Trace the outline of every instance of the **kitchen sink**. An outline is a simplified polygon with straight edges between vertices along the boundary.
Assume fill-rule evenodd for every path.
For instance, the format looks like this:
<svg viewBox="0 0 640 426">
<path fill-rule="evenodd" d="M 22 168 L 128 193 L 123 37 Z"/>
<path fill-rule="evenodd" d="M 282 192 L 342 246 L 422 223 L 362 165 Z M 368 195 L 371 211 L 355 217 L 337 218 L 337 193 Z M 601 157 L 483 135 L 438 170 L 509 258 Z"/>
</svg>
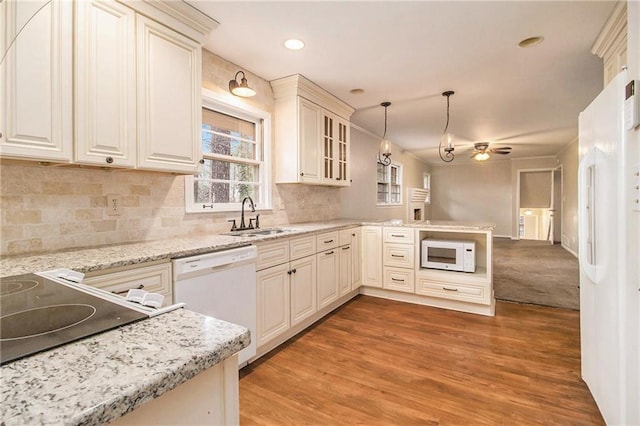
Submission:
<svg viewBox="0 0 640 426">
<path fill-rule="evenodd" d="M 295 230 L 292 228 L 269 228 L 265 229 L 254 229 L 239 231 L 234 231 L 225 234 L 235 236 L 254 237 L 275 235 L 281 234 L 285 232 L 291 232 Z"/>
</svg>

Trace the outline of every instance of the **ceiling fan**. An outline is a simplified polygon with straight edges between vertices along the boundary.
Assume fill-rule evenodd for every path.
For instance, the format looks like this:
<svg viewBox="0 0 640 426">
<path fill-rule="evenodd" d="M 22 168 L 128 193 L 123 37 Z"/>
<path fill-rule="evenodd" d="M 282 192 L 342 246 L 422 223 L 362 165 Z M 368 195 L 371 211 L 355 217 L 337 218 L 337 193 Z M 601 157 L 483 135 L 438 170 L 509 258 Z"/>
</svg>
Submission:
<svg viewBox="0 0 640 426">
<path fill-rule="evenodd" d="M 505 155 L 509 154 L 512 148 L 508 146 L 506 147 L 489 148 L 489 142 L 478 142 L 474 144 L 474 150 L 471 156 L 474 160 L 480 161 L 484 161 L 490 158 L 490 154 L 496 154 Z"/>
</svg>

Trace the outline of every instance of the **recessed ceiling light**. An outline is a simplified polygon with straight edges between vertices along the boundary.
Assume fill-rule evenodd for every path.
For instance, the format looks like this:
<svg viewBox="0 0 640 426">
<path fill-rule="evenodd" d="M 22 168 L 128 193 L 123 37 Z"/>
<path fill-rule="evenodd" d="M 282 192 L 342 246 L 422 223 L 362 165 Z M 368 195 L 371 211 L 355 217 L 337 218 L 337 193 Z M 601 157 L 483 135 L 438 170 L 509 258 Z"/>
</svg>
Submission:
<svg viewBox="0 0 640 426">
<path fill-rule="evenodd" d="M 287 49 L 294 50 L 298 50 L 303 49 L 305 45 L 303 41 L 298 39 L 289 39 L 284 42 L 284 44 Z"/>
<path fill-rule="evenodd" d="M 540 36 L 533 36 L 535 37 L 531 37 L 521 40 L 518 44 L 518 46 L 523 48 L 532 47 L 537 45 L 541 43 L 544 39 L 544 37 Z"/>
<path fill-rule="evenodd" d="M 354 88 L 356 89 L 352 89 L 351 88 L 350 93 L 355 94 L 360 94 L 364 93 L 364 89 L 358 88 Z"/>
</svg>

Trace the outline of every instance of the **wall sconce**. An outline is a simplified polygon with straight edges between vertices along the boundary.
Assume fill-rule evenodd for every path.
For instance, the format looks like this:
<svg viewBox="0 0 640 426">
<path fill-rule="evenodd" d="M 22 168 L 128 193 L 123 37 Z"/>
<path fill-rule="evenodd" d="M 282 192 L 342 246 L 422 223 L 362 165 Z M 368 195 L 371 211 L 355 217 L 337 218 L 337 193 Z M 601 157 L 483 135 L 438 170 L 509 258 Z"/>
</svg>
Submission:
<svg viewBox="0 0 640 426">
<path fill-rule="evenodd" d="M 450 118 L 449 107 L 449 99 L 454 93 L 454 91 L 446 91 L 442 93 L 442 96 L 446 96 L 447 100 L 446 120 L 446 124 L 439 142 L 439 155 L 442 161 L 447 162 L 453 161 L 454 157 L 453 135 L 451 133 L 447 133 Z"/>
<path fill-rule="evenodd" d="M 391 102 L 383 102 L 380 104 L 384 109 L 384 131 L 380 146 L 378 153 L 378 163 L 384 166 L 389 166 L 391 163 L 390 155 L 391 157 L 390 146 L 390 142 L 386 139 L 387 125 L 387 109 L 391 104 Z"/>
<path fill-rule="evenodd" d="M 232 94 L 241 97 L 251 97 L 255 95 L 256 91 L 248 86 L 247 80 L 243 71 L 238 71 L 235 75 L 234 79 L 229 81 L 229 89 Z M 240 83 L 238 83 L 237 79 L 239 74 L 243 74 Z"/>
</svg>

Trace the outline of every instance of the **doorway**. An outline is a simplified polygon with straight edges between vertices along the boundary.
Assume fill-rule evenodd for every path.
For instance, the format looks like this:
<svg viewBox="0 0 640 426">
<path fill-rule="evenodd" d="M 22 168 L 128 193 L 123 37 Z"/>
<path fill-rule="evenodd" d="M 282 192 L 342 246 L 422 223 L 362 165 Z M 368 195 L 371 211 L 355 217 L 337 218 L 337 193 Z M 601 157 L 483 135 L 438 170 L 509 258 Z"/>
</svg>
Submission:
<svg viewBox="0 0 640 426">
<path fill-rule="evenodd" d="M 562 167 L 552 169 L 518 170 L 518 238 L 530 240 L 545 240 L 552 244 L 561 237 L 562 183 Z"/>
</svg>

